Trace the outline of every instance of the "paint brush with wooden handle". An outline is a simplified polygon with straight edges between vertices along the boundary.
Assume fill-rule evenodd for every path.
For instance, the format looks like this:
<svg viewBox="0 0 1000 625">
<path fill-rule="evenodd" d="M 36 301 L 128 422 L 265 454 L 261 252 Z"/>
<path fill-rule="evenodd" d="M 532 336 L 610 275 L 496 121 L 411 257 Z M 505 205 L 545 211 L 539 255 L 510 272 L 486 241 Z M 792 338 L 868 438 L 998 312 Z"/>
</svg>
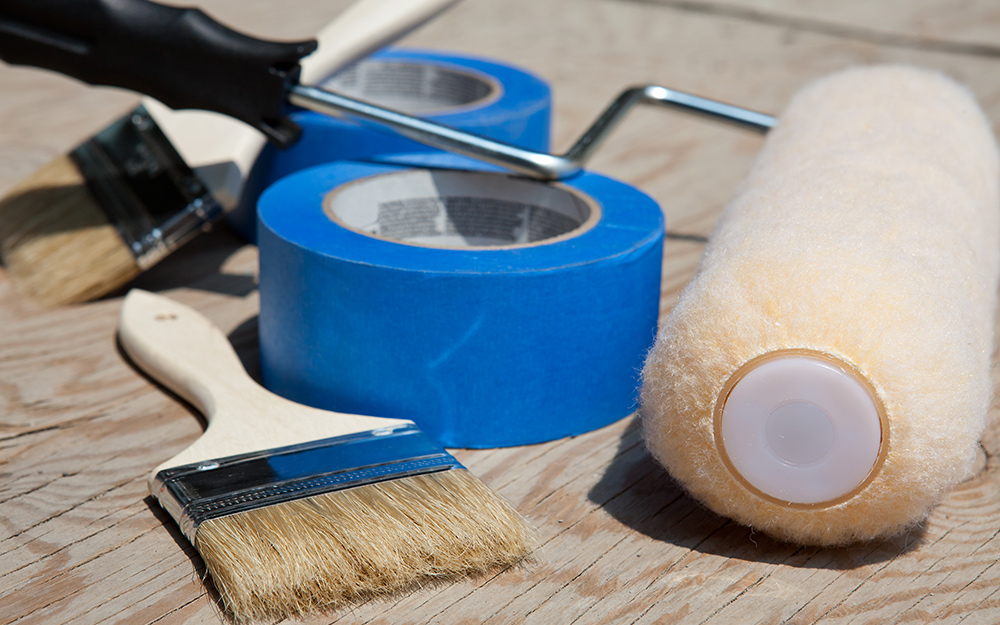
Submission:
<svg viewBox="0 0 1000 625">
<path fill-rule="evenodd" d="M 410 421 L 334 413 L 296 404 L 263 389 L 247 374 L 227 338 L 201 314 L 166 297 L 134 289 L 124 299 L 119 330 L 120 345 L 137 366 L 200 410 L 210 425 L 200 439 L 150 474 L 149 489 L 176 521 L 202 557 L 228 609 L 237 620 L 278 619 L 418 587 L 423 584 L 501 569 L 523 560 L 534 546 L 534 532 L 511 506 L 471 474 Z"/>
<path fill-rule="evenodd" d="M 69 154 L 59 157 L 14 188 L 0 202 L 0 250 L 9 274 L 24 293 L 48 305 L 87 301 L 120 287 L 212 223 L 239 201 L 249 174 L 267 138 L 282 146 L 294 140 L 297 129 L 285 121 L 277 100 L 263 96 L 294 76 L 315 83 L 424 23 L 458 0 L 358 0 L 321 31 L 315 42 L 279 43 L 258 40 L 227 30 L 197 10 L 173 8 L 139 0 L 111 3 L 104 0 L 11 0 L 0 5 L 0 58 L 12 63 L 46 66 L 89 82 L 125 86 L 158 98 L 174 108 L 205 108 L 215 110 L 173 110 L 153 97 Z"/>
</svg>

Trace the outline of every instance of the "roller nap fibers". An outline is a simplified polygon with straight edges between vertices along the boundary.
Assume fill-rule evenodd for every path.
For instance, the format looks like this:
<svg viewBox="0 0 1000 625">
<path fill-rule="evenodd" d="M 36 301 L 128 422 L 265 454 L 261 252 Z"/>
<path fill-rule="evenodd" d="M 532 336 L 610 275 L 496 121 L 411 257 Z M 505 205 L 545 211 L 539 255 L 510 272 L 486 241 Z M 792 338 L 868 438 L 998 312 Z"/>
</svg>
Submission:
<svg viewBox="0 0 1000 625">
<path fill-rule="evenodd" d="M 943 76 L 918 69 L 892 66 L 849 70 L 815 82 L 797 95 L 770 135 L 749 176 L 722 215 L 698 271 L 664 325 L 644 367 L 642 397 L 645 438 L 652 454 L 694 495 L 715 511 L 779 538 L 809 544 L 836 544 L 891 535 L 921 520 L 949 488 L 971 475 L 991 395 L 990 368 L 1000 255 L 1000 166 L 991 128 L 968 92 Z"/>
</svg>

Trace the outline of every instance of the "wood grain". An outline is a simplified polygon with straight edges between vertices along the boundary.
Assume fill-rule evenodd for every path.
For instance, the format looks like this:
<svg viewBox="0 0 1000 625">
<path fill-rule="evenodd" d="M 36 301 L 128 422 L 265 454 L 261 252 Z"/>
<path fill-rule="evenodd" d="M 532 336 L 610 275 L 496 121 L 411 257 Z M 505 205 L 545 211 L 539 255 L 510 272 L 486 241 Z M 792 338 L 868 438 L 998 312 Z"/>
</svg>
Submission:
<svg viewBox="0 0 1000 625">
<path fill-rule="evenodd" d="M 438 587 L 310 620 L 316 623 L 622 623 L 746 624 L 751 623 L 1000 623 L 1000 435 L 995 404 L 984 440 L 983 472 L 951 493 L 921 526 L 892 540 L 837 549 L 802 548 L 769 539 L 718 517 L 687 497 L 645 453 L 634 418 L 582 436 L 523 448 L 454 452 L 474 473 L 513 502 L 539 529 L 543 542 L 533 566 L 488 578 Z M 121 295 L 70 309 L 39 310 L 0 278 L 0 623 L 220 623 L 220 610 L 194 551 L 144 490 L 147 471 L 196 439 L 204 424 L 190 409 L 136 373 L 124 360 L 114 340 Z M 467 0 L 403 43 L 492 57 L 530 68 L 554 85 L 555 103 L 554 148 L 563 150 L 621 88 L 654 82 L 776 114 L 806 81 L 842 67 L 875 62 L 907 62 L 940 69 L 969 84 L 997 128 L 1000 123 L 1000 59 L 990 52 L 1000 28 L 995 2 L 926 0 L 910 3 L 663 0 Z M 628 118 L 594 158 L 592 168 L 638 186 L 660 202 L 667 218 L 662 311 L 668 311 L 695 268 L 719 211 L 746 172 L 762 137 L 672 113 L 644 108 Z M 0 192 L 118 116 L 136 100 L 130 93 L 88 87 L 45 72 L 2 66 L 0 75 Z M 134 283 L 192 305 L 229 333 L 250 372 L 256 370 L 256 252 L 223 229 L 201 238 Z M 218 18 L 255 34 L 289 38 L 308 35 L 348 3 L 344 1 L 205 0 L 201 5 Z"/>
<path fill-rule="evenodd" d="M 834 3 L 813 0 L 630 0 L 636 2 L 658 4 L 683 10 L 700 12 L 783 26 L 793 30 L 816 32 L 889 46 L 996 57 L 1000 51 L 997 44 L 1000 33 L 1000 7 L 987 2 L 957 2 L 953 0 L 910 0 L 905 8 L 891 10 L 877 3 L 860 0 L 847 0 Z"/>
</svg>

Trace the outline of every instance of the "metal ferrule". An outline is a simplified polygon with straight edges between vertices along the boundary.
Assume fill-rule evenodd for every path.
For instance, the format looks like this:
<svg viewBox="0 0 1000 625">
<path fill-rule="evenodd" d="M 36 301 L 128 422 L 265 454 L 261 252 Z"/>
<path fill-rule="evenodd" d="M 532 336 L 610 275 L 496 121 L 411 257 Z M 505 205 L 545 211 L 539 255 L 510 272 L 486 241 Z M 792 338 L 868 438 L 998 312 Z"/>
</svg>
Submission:
<svg viewBox="0 0 1000 625">
<path fill-rule="evenodd" d="M 130 246 L 136 258 L 136 263 L 139 268 L 144 270 L 159 262 L 164 257 L 185 243 L 198 233 L 207 230 L 224 215 L 224 209 L 210 196 L 194 199 L 178 213 L 168 218 L 159 226 L 148 232 L 131 232 L 132 242 Z"/>
<path fill-rule="evenodd" d="M 381 429 L 170 468 L 159 472 L 151 483 L 151 490 L 162 506 L 176 521 L 187 538 L 194 544 L 199 525 L 207 520 L 354 487 L 423 474 L 463 468 L 457 460 L 412 424 Z"/>
<path fill-rule="evenodd" d="M 661 105 L 762 132 L 769 130 L 776 122 L 774 117 L 739 107 L 654 85 L 635 87 L 625 90 L 611 103 L 568 151 L 561 155 L 538 152 L 473 134 L 330 92 L 317 87 L 302 85 L 291 85 L 288 98 L 291 104 L 325 114 L 344 116 L 394 131 L 409 138 L 431 146 L 462 154 L 508 168 L 526 176 L 546 180 L 563 179 L 578 173 L 599 145 L 632 108 L 639 104 Z"/>
<path fill-rule="evenodd" d="M 140 106 L 76 149 L 71 156 L 85 178 L 92 194 L 131 251 L 140 270 L 148 268 L 221 217 L 224 211 L 205 185 L 187 165 L 144 107 Z"/>
</svg>

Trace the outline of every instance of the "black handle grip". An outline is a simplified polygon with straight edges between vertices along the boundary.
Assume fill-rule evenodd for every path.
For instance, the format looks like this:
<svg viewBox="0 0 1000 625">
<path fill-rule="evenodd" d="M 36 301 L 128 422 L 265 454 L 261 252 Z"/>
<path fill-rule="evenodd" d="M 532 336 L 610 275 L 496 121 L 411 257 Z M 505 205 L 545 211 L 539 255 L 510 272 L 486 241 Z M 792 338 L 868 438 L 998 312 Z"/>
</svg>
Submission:
<svg viewBox="0 0 1000 625">
<path fill-rule="evenodd" d="M 299 60 L 316 49 L 316 41 L 284 43 L 255 39 L 227 28 L 196 8 L 169 7 L 144 0 L 1 0 L 0 5 L 0 58 L 7 62 L 50 69 L 92 84 L 127 88 L 153 97 L 176 109 L 194 108 L 218 112 L 241 120 L 263 131 L 274 142 L 284 147 L 297 139 L 299 129 L 284 116 L 286 86 L 298 77 Z"/>
</svg>

